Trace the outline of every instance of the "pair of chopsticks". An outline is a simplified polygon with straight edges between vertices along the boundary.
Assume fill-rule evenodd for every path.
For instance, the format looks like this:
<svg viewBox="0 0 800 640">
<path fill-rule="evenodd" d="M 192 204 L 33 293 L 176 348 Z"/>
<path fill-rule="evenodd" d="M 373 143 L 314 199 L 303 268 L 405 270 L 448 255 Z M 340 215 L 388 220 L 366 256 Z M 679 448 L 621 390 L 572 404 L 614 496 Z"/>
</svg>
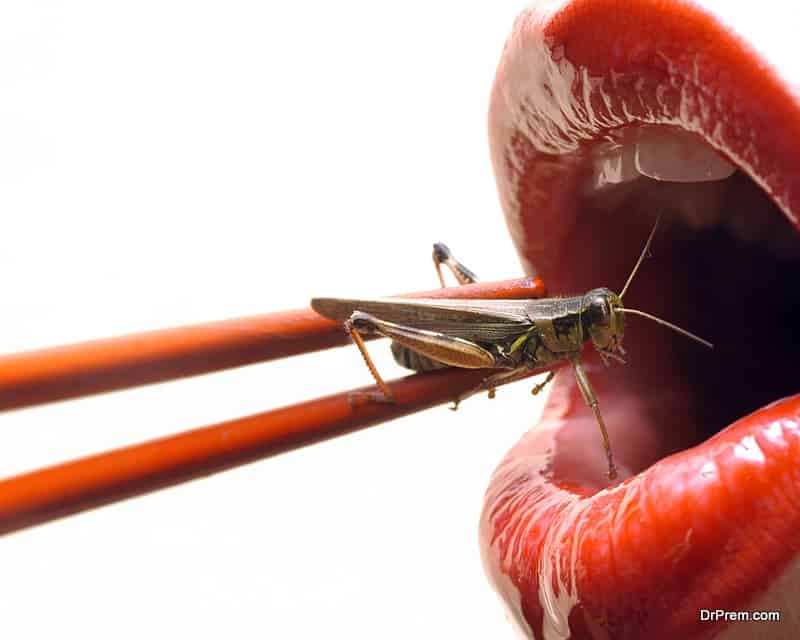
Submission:
<svg viewBox="0 0 800 640">
<path fill-rule="evenodd" d="M 380 423 L 453 400 L 458 395 L 475 387 L 488 373 L 483 370 L 448 369 L 399 378 L 388 383 L 396 400 L 393 404 L 354 400 L 353 390 L 97 454 L 0 480 L 0 535 L 200 477 Z M 340 324 L 323 318 L 308 308 L 144 333 L 22 353 L 0 356 L 0 410 L 9 410 L 204 374 L 348 344 L 350 340 Z M 543 297 L 545 287 L 540 279 L 527 278 L 475 284 L 407 295 L 403 297 L 510 299 Z"/>
</svg>

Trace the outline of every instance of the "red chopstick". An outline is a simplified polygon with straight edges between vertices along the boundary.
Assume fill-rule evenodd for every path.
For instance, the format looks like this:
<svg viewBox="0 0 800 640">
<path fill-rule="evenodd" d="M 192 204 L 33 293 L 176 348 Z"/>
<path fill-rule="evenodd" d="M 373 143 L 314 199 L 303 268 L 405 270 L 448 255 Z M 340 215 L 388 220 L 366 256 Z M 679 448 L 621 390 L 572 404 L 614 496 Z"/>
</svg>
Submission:
<svg viewBox="0 0 800 640">
<path fill-rule="evenodd" d="M 412 375 L 389 383 L 396 401 L 392 404 L 375 402 L 345 392 L 75 460 L 0 481 L 0 535 L 231 468 L 444 403 L 475 387 L 488 372 L 484 370 L 447 369 L 439 371 Z M 0 363 L 0 395 L 4 409 L 172 379 L 345 344 L 349 340 L 340 325 L 323 319 L 307 309 L 105 340 L 4 357 Z M 537 298 L 545 294 L 540 280 L 523 279 L 445 289 L 415 295 L 484 298 Z"/>
<path fill-rule="evenodd" d="M 161 330 L 27 352 L 0 356 L 0 410 L 13 409 L 198 375 L 347 344 L 350 340 L 339 324 L 323 318 L 309 309 L 302 309 Z M 406 295 L 405 297 L 499 298 L 535 298 L 544 295 L 544 285 L 540 279 L 523 278 L 499 282 L 475 284 Z"/>
<path fill-rule="evenodd" d="M 488 372 L 484 370 L 450 369 L 410 376 L 389 383 L 396 400 L 394 405 L 350 398 L 350 393 L 345 392 L 250 416 L 94 455 L 16 476 L 0 481 L 0 535 L 177 484 L 370 426 L 450 401 L 458 394 L 473 388 Z"/>
</svg>

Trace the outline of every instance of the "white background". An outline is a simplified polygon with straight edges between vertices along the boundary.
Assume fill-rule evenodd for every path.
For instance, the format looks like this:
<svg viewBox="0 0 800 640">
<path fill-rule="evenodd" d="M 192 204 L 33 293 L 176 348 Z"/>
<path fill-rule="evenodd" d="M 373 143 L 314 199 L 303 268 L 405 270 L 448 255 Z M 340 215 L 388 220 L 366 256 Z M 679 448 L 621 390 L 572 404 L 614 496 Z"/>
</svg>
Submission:
<svg viewBox="0 0 800 640">
<path fill-rule="evenodd" d="M 149 329 L 305 306 L 312 295 L 377 295 L 436 287 L 429 246 L 442 239 L 485 280 L 517 277 L 521 271 L 500 215 L 488 153 L 485 115 L 495 66 L 521 2 L 165 2 L 113 3 L 81 1 L 4 2 L 0 6 L 0 351 L 5 352 Z M 0 621 L 2 638 L 69 637 L 403 638 L 508 637 L 513 633 L 482 573 L 476 531 L 483 491 L 499 458 L 533 422 L 538 410 L 526 383 L 499 391 L 497 400 L 473 399 L 455 414 L 442 407 L 351 436 L 0 539 Z M 0 476 L 368 383 L 370 378 L 355 349 L 346 348 L 209 376 L 0 415 Z M 401 374 L 381 343 L 371 348 L 388 378 Z"/>
</svg>

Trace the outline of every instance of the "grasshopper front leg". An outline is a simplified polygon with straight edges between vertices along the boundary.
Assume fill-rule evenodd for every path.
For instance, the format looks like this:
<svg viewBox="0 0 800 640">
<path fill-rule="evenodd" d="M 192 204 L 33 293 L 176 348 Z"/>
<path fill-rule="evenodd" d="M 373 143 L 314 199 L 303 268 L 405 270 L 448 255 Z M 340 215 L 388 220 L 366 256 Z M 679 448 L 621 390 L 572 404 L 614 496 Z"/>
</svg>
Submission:
<svg viewBox="0 0 800 640">
<path fill-rule="evenodd" d="M 574 355 L 571 359 L 577 383 L 586 403 L 592 410 L 600 429 L 606 454 L 608 465 L 608 478 L 614 480 L 617 476 L 617 471 L 613 459 L 609 435 L 601 413 L 599 409 L 599 404 L 578 355 Z"/>
<path fill-rule="evenodd" d="M 437 332 L 417 329 L 412 327 L 384 321 L 372 315 L 356 310 L 345 323 L 345 327 L 359 349 L 368 367 L 383 395 L 383 400 L 392 402 L 393 398 L 391 391 L 378 372 L 366 348 L 361 332 L 378 334 L 387 337 L 409 349 L 444 365 L 466 368 L 493 368 L 501 366 L 494 354 L 476 343 Z"/>
</svg>

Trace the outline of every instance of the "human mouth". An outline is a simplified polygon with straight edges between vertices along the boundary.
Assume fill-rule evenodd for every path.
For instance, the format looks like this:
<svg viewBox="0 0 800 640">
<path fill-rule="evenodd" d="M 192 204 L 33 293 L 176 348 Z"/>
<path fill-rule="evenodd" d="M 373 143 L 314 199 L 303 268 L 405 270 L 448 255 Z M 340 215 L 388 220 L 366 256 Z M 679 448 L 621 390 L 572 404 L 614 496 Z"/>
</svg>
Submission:
<svg viewBox="0 0 800 640">
<path fill-rule="evenodd" d="M 622 481 L 610 486 L 597 427 L 568 370 L 560 372 L 540 423 L 507 454 L 490 483 L 481 523 L 481 543 L 487 572 L 524 633 L 539 638 L 645 638 L 704 637 L 722 631 L 722 622 L 702 621 L 700 609 L 738 610 L 779 606 L 797 573 L 795 562 L 800 544 L 800 398 L 793 374 L 800 348 L 796 329 L 800 298 L 796 285 L 800 262 L 797 222 L 800 209 L 800 98 L 791 87 L 800 77 L 787 56 L 794 30 L 780 27 L 779 6 L 770 12 L 767 40 L 751 20 L 763 20 L 763 7 L 735 16 L 714 13 L 712 3 L 642 1 L 621 6 L 613 0 L 542 2 L 519 19 L 504 52 L 493 93 L 490 118 L 492 157 L 507 223 L 527 270 L 543 276 L 551 293 L 576 294 L 601 285 L 620 289 L 657 214 L 665 214 L 652 251 L 626 296 L 627 303 L 673 321 L 714 342 L 713 353 L 646 321 L 631 317 L 626 324 L 627 366 L 606 369 L 587 351 L 587 367 L 611 435 Z"/>
</svg>

